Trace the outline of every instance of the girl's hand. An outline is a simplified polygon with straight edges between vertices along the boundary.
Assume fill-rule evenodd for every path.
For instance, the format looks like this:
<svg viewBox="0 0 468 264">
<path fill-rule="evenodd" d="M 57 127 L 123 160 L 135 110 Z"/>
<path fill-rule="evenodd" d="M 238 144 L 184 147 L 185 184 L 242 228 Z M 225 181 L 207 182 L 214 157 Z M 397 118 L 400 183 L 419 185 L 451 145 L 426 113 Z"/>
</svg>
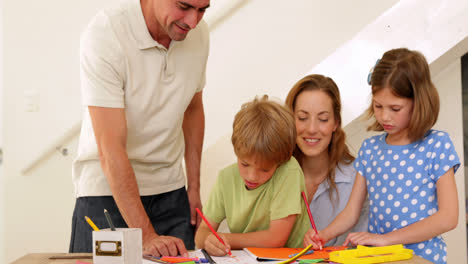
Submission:
<svg viewBox="0 0 468 264">
<path fill-rule="evenodd" d="M 321 248 L 324 246 L 327 240 L 323 238 L 321 231 L 318 231 L 318 233 L 314 233 L 316 232 L 312 229 L 309 229 L 304 236 L 303 244 L 305 248 L 306 247 L 311 244 L 314 245 L 311 247 L 315 250 L 323 249 Z"/>
<path fill-rule="evenodd" d="M 204 243 L 205 249 L 210 255 L 217 256 L 225 256 L 230 251 L 231 247 L 229 242 L 227 238 L 224 234 L 218 233 L 218 234 L 223 240 L 225 244 L 226 245 L 224 245 L 218 240 L 216 236 L 212 234 L 208 235 Z"/>
<path fill-rule="evenodd" d="M 350 242 L 353 246 L 359 245 L 378 246 L 385 246 L 387 245 L 384 238 L 384 235 L 372 234 L 373 233 L 363 232 L 358 232 L 354 233 L 349 233 L 343 245 L 343 246 L 347 246 Z"/>
</svg>

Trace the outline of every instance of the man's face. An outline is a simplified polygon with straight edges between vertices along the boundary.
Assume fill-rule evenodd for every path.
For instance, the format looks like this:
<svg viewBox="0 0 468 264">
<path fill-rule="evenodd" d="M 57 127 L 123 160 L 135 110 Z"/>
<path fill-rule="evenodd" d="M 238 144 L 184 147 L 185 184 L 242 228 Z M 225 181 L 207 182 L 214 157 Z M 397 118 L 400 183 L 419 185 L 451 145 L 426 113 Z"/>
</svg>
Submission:
<svg viewBox="0 0 468 264">
<path fill-rule="evenodd" d="M 185 39 L 187 34 L 191 29 L 195 28 L 204 15 L 205 11 L 210 6 L 210 0 L 158 0 L 158 4 L 155 6 L 156 10 L 154 10 L 157 19 L 162 29 L 172 40 L 181 41 Z"/>
</svg>

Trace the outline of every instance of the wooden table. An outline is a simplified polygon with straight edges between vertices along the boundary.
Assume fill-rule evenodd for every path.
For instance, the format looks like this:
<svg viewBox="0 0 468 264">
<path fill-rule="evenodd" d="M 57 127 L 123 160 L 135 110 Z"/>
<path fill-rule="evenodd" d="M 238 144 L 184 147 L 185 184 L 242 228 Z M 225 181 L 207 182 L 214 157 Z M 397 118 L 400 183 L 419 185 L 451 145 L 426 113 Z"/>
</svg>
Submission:
<svg viewBox="0 0 468 264">
<path fill-rule="evenodd" d="M 87 257 L 92 257 L 92 253 L 71 253 L 73 254 L 67 253 L 32 253 L 28 254 L 13 262 L 10 264 L 75 264 L 77 260 L 84 261 L 84 262 L 93 263 L 92 258 L 79 258 L 84 256 Z M 48 259 L 53 256 L 72 256 L 77 258 L 73 259 Z"/>
<path fill-rule="evenodd" d="M 81 253 L 75 253 L 71 254 L 67 253 L 32 253 L 26 255 L 10 264 L 75 264 L 77 260 L 84 261 L 84 262 L 93 263 L 91 259 L 78 258 L 81 256 L 90 256 L 93 254 Z M 393 264 L 428 264 L 432 263 L 420 257 L 415 255 L 412 259 L 403 261 L 387 262 Z M 48 259 L 52 256 L 76 256 L 76 259 Z M 269 262 L 265 262 L 266 264 Z"/>
</svg>

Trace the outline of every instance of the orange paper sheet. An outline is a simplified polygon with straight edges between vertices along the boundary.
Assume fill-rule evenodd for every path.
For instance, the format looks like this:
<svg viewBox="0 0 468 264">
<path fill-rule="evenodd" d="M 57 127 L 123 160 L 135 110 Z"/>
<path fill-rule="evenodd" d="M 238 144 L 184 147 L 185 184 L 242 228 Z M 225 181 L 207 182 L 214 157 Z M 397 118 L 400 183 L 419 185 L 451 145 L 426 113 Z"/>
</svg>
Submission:
<svg viewBox="0 0 468 264">
<path fill-rule="evenodd" d="M 250 247 L 244 249 L 251 254 L 257 257 L 257 260 L 283 260 L 290 259 L 289 255 L 298 253 L 304 249 L 302 248 L 258 248 Z M 302 256 L 298 259 L 314 259 L 327 258 L 329 257 L 329 253 L 334 251 L 347 249 L 349 247 L 343 246 L 332 246 L 330 247 L 326 247 L 321 250 L 315 250 L 314 253 Z"/>
</svg>

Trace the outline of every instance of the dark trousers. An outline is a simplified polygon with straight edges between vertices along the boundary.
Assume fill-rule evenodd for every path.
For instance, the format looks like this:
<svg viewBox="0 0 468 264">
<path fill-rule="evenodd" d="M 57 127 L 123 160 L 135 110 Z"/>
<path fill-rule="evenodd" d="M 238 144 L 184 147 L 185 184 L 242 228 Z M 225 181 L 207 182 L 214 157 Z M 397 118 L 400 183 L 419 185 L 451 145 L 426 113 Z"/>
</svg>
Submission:
<svg viewBox="0 0 468 264">
<path fill-rule="evenodd" d="M 194 227 L 190 222 L 190 208 L 185 187 L 177 190 L 161 194 L 149 196 L 142 196 L 141 200 L 157 234 L 161 235 L 178 237 L 183 240 L 187 249 L 190 250 L 194 249 Z M 99 196 L 97 197 L 81 197 L 76 200 L 75 208 L 73 213 L 72 222 L 71 238 L 69 251 L 70 253 L 87 252 L 92 252 L 92 229 L 85 219 L 86 215 L 101 229 L 110 228 L 104 214 L 104 209 L 107 209 L 116 228 L 128 227 L 120 213 L 116 204 L 112 196 Z"/>
</svg>

